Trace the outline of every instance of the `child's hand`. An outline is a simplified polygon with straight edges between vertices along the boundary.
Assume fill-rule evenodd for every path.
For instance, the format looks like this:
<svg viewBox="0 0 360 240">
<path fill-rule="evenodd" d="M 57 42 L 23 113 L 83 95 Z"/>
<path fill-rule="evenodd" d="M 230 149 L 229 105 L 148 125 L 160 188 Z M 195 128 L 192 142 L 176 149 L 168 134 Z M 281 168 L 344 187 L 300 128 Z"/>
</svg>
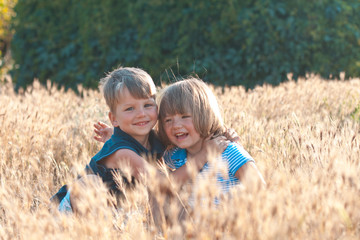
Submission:
<svg viewBox="0 0 360 240">
<path fill-rule="evenodd" d="M 94 126 L 94 131 L 96 135 L 95 134 L 94 139 L 100 142 L 102 142 L 104 143 L 111 138 L 111 136 L 113 133 L 113 128 L 108 125 L 104 123 L 99 121 L 100 122 L 95 123 Z"/>
<path fill-rule="evenodd" d="M 240 138 L 236 131 L 232 128 L 228 128 L 230 129 L 226 129 L 226 133 L 225 131 L 224 135 L 226 138 L 226 139 L 236 143 L 240 144 Z"/>
<path fill-rule="evenodd" d="M 222 153 L 227 147 L 229 145 L 230 141 L 225 138 L 227 137 L 221 136 L 217 136 L 219 137 L 212 138 L 212 136 L 207 137 L 209 138 L 204 139 L 204 141 L 200 152 L 197 153 L 197 156 L 194 156 L 193 160 L 195 163 L 198 170 L 199 170 L 208 162 L 209 158 L 214 157 Z M 193 161 L 191 160 L 189 159 L 189 161 Z"/>
<path fill-rule="evenodd" d="M 218 136 L 210 140 L 211 137 L 205 139 L 204 144 L 204 148 L 208 150 L 206 151 L 212 151 L 215 153 L 222 153 L 226 149 L 230 142 L 227 137 L 223 136 Z"/>
</svg>

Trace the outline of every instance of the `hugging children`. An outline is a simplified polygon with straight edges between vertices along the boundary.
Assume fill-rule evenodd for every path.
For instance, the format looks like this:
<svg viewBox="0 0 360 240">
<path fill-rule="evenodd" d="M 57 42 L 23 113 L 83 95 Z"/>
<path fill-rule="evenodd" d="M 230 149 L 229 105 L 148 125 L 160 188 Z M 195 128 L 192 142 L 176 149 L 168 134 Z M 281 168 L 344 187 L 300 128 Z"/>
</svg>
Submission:
<svg viewBox="0 0 360 240">
<path fill-rule="evenodd" d="M 109 114 L 109 118 L 113 127 L 113 133 L 111 137 L 104 145 L 100 151 L 94 156 L 86 167 L 87 174 L 94 176 L 100 177 L 112 194 L 120 197 L 124 194 L 118 187 L 116 175 L 122 176 L 123 186 L 132 187 L 140 177 L 147 174 L 147 169 L 151 167 L 147 159 L 153 159 L 154 155 L 158 160 L 162 157 L 165 147 L 159 140 L 153 128 L 157 122 L 158 114 L 158 109 L 155 100 L 156 89 L 152 79 L 149 74 L 142 70 L 137 68 L 120 68 L 113 71 L 101 80 L 102 91 L 107 104 L 110 110 Z M 52 198 L 52 200 L 59 201 L 59 211 L 69 212 L 73 211 L 74 206 L 71 192 L 65 184 Z M 186 165 L 173 173 L 175 178 L 183 179 L 187 178 Z M 195 159 L 206 159 L 206 147 L 196 155 L 192 156 Z M 121 170 L 124 166 L 129 167 L 131 171 L 131 179 L 124 176 Z M 210 140 L 204 143 L 212 144 L 216 141 Z M 189 157 L 189 161 L 196 161 Z"/>
<path fill-rule="evenodd" d="M 174 83 L 162 90 L 158 98 L 159 114 L 159 121 L 157 127 L 159 138 L 167 147 L 163 157 L 164 163 L 171 169 L 178 170 L 187 165 L 187 163 L 194 161 L 196 167 L 200 174 L 204 176 L 214 170 L 214 164 L 209 164 L 208 157 L 199 157 L 202 153 L 206 152 L 204 145 L 208 138 L 221 140 L 217 144 L 223 144 L 221 136 L 227 136 L 227 130 L 223 122 L 216 98 L 209 87 L 203 81 L 193 78 L 180 81 Z M 217 184 L 222 193 L 227 193 L 231 187 L 242 184 L 246 187 L 252 187 L 259 182 L 265 184 L 263 177 L 257 168 L 253 159 L 243 147 L 235 142 L 231 142 L 226 146 L 222 148 L 221 156 L 215 159 L 227 168 L 227 177 L 217 173 L 216 180 Z M 111 134 L 111 128 L 101 122 L 95 125 L 95 132 L 99 135 L 94 138 L 105 141 Z M 178 175 L 177 181 L 181 183 L 185 182 L 190 177 L 181 178 L 182 175 Z"/>
<path fill-rule="evenodd" d="M 155 99 L 156 89 L 152 79 L 145 71 L 137 68 L 118 68 L 107 75 L 101 82 L 102 91 L 107 104 L 110 110 L 109 116 L 113 129 L 104 124 L 95 124 L 95 131 L 99 136 L 95 138 L 99 141 L 107 140 L 101 150 L 94 156 L 86 167 L 87 173 L 99 177 L 108 187 L 110 192 L 121 197 L 122 193 L 117 186 L 115 175 L 122 175 L 121 167 L 125 165 L 131 168 L 131 180 L 124 176 L 122 180 L 126 186 L 132 187 L 140 177 L 146 174 L 150 166 L 148 160 L 155 156 L 159 161 L 162 157 L 166 165 L 175 171 L 171 173 L 176 181 L 183 183 L 190 178 L 187 168 L 188 165 L 194 165 L 201 175 L 207 173 L 213 167 L 208 162 L 208 148 L 217 148 L 221 153 L 221 157 L 216 159 L 226 164 L 228 176 L 218 176 L 216 181 L 224 194 L 233 186 L 245 182 L 264 181 L 251 156 L 237 143 L 228 143 L 224 139 L 227 133 L 214 95 L 205 83 L 198 79 L 188 79 L 177 82 L 165 88 L 162 92 L 159 99 L 159 112 Z M 74 211 L 70 192 L 65 184 L 52 199 L 60 202 L 59 211 Z M 159 117 L 157 134 L 153 129 Z"/>
</svg>

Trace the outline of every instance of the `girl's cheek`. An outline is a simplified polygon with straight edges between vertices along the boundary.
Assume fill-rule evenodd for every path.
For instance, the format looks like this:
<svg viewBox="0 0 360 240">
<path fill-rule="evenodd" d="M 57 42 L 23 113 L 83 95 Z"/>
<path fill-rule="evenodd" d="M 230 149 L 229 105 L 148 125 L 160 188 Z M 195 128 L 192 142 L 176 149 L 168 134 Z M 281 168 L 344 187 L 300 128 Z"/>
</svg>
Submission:
<svg viewBox="0 0 360 240">
<path fill-rule="evenodd" d="M 171 135 L 170 133 L 170 129 L 165 125 L 165 132 L 166 136 L 170 139 Z"/>
</svg>

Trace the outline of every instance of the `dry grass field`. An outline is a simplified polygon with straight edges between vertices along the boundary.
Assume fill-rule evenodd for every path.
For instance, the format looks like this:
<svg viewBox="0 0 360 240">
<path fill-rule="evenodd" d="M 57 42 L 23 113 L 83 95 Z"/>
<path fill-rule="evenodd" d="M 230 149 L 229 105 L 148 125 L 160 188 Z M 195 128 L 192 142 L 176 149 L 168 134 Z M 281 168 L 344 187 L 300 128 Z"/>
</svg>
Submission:
<svg viewBox="0 0 360 240">
<path fill-rule="evenodd" d="M 43 87 L 36 83 L 19 94 L 14 94 L 11 83 L 0 81 L 0 239 L 236 239 L 360 239 L 360 80 L 338 81 L 327 81 L 311 75 L 306 80 L 290 81 L 275 87 L 263 86 L 247 92 L 242 87 L 214 88 L 223 111 L 226 124 L 236 130 L 240 136 L 242 145 L 254 158 L 267 183 L 266 187 L 247 188 L 236 191 L 233 198 L 224 200 L 222 205 L 214 206 L 211 201 L 196 204 L 195 210 L 188 209 L 190 216 L 181 225 L 175 220 L 170 219 L 157 228 L 151 218 L 146 187 L 142 185 L 127 197 L 121 209 L 115 209 L 103 203 L 111 197 L 96 192 L 85 202 L 83 211 L 78 215 L 59 214 L 51 205 L 49 199 L 64 183 L 71 183 L 102 145 L 93 139 L 93 123 L 98 120 L 107 121 L 107 108 L 99 91 L 81 89 L 82 98 L 70 91 L 66 92 L 50 86 Z M 213 195 L 211 185 L 204 183 L 198 188 L 206 194 Z M 175 210 L 170 206 L 167 213 L 170 217 Z M 160 204 L 167 201 L 161 197 Z M 180 194 L 179 199 L 186 196 Z"/>
</svg>

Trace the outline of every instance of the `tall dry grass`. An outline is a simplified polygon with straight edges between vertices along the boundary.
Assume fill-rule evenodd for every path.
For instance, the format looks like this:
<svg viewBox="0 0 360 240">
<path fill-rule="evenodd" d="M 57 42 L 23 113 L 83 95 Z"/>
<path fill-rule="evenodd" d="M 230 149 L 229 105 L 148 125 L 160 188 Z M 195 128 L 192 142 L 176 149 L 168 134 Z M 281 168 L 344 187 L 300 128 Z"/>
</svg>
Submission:
<svg viewBox="0 0 360 240">
<path fill-rule="evenodd" d="M 10 83 L 0 82 L 0 233 L 0 238 L 7 239 L 170 239 L 178 238 L 201 239 L 360 239 L 360 80 L 338 81 L 327 81 L 311 75 L 307 80 L 290 81 L 275 87 L 265 86 L 246 92 L 241 86 L 214 90 L 223 109 L 226 124 L 238 132 L 244 147 L 254 158 L 267 183 L 266 187 L 247 188 L 236 191 L 231 199 L 224 199 L 223 204 L 216 206 L 209 200 L 198 197 L 204 195 L 212 195 L 214 190 L 211 183 L 203 182 L 198 189 L 206 193 L 196 193 L 195 210 L 186 208 L 190 216 L 180 224 L 175 217 L 176 203 L 166 204 L 166 211 L 160 211 L 160 218 L 170 218 L 156 226 L 151 217 L 152 212 L 146 187 L 142 184 L 133 193 L 129 191 L 121 209 L 114 209 L 103 202 L 110 199 L 105 193 L 93 192 L 78 216 L 60 214 L 51 207 L 49 199 L 62 184 L 72 182 L 94 154 L 101 148 L 101 144 L 92 139 L 92 124 L 98 120 L 107 121 L 107 108 L 99 92 L 79 89 L 84 97 L 49 86 L 43 87 L 36 83 L 19 94 L 15 94 Z M 170 200 L 162 196 L 157 199 L 160 205 Z M 179 193 L 180 199 L 184 199 L 185 193 Z"/>
</svg>

